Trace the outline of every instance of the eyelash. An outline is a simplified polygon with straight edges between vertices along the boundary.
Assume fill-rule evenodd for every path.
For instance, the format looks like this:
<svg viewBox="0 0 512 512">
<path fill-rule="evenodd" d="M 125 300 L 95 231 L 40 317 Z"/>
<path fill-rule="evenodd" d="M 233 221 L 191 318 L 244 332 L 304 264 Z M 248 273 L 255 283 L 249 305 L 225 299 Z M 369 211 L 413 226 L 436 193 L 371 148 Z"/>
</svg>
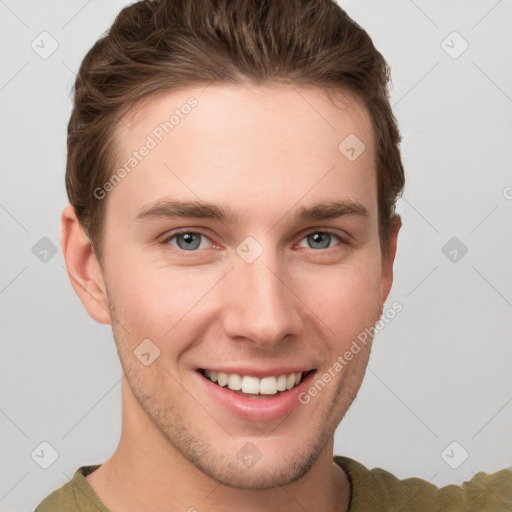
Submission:
<svg viewBox="0 0 512 512">
<path fill-rule="evenodd" d="M 213 243 L 208 236 L 200 231 L 186 230 L 182 230 L 173 233 L 161 241 L 161 245 L 166 245 L 173 248 L 172 250 L 183 254 L 187 256 L 192 256 L 203 250 L 198 249 L 187 251 L 174 246 L 170 246 L 169 242 L 175 238 L 182 234 L 193 234 L 203 236 Z M 338 239 L 340 243 L 332 247 L 317 250 L 310 248 L 313 252 L 325 252 L 334 249 L 340 245 L 351 245 L 348 241 L 344 239 L 338 234 L 330 230 L 315 229 L 304 234 L 300 241 L 301 241 L 313 234 L 317 233 L 328 234 Z"/>
</svg>

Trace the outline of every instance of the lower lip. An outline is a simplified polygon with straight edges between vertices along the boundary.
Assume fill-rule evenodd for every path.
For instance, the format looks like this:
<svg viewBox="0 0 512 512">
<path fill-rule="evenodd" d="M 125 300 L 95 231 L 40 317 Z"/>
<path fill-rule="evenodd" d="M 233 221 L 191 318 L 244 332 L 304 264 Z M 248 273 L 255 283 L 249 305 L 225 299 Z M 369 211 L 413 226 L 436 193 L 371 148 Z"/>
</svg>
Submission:
<svg viewBox="0 0 512 512">
<path fill-rule="evenodd" d="M 226 387 L 221 387 L 204 376 L 199 371 L 195 371 L 210 396 L 225 409 L 229 412 L 245 420 L 260 421 L 273 421 L 291 413 L 300 403 L 298 396 L 307 389 L 316 372 L 317 371 L 313 371 L 306 376 L 299 385 L 287 391 L 282 392 L 276 396 L 269 395 L 269 398 L 248 398 L 238 395 L 233 391 Z"/>
</svg>

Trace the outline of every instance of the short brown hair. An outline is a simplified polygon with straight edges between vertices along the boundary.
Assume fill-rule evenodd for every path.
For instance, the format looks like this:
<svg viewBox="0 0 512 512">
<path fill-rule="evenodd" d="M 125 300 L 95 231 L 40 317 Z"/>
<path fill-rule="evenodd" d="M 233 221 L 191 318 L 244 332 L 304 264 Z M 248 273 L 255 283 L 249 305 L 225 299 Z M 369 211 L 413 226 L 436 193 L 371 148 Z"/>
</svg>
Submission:
<svg viewBox="0 0 512 512">
<path fill-rule="evenodd" d="M 101 264 L 102 258 L 102 239 L 106 201 L 97 198 L 93 191 L 103 185 L 112 174 L 116 157 L 114 133 L 123 115 L 136 104 L 157 94 L 203 83 L 270 85 L 274 82 L 285 81 L 292 84 L 317 86 L 324 89 L 352 93 L 364 104 L 371 118 L 375 141 L 375 159 L 377 170 L 380 250 L 387 253 L 396 201 L 403 189 L 405 181 L 399 146 L 401 138 L 389 101 L 388 85 L 390 70 L 383 56 L 376 50 L 369 35 L 333 0 L 147 0 L 137 2 L 122 9 L 108 32 L 96 42 L 83 59 L 74 85 L 74 105 L 68 125 L 66 183 L 68 196 Z"/>
</svg>

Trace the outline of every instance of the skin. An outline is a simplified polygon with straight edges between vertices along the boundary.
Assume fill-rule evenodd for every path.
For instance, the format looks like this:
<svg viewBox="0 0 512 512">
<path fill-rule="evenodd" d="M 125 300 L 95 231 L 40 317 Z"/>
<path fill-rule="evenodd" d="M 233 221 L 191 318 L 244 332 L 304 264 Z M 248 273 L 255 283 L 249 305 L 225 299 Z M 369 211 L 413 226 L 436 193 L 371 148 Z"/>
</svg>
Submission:
<svg viewBox="0 0 512 512">
<path fill-rule="evenodd" d="M 72 285 L 91 317 L 100 323 L 111 324 L 124 373 L 122 381 L 123 416 L 121 442 L 112 457 L 86 479 L 111 512 L 197 510 L 294 511 L 347 511 L 351 488 L 344 472 L 332 461 L 334 433 L 361 386 L 371 347 L 370 342 L 306 405 L 300 405 L 287 416 L 275 421 L 248 422 L 233 415 L 209 398 L 199 384 L 194 370 L 224 363 L 270 367 L 288 364 L 317 368 L 317 376 L 327 371 L 364 328 L 375 325 L 391 287 L 399 218 L 395 222 L 387 259 L 381 255 L 378 234 L 377 191 L 373 135 L 367 111 L 350 95 L 335 105 L 320 88 L 275 84 L 269 87 L 215 85 L 190 88 L 156 97 L 126 117 L 116 132 L 120 165 L 172 111 L 193 95 L 200 103 L 144 159 L 139 165 L 107 194 L 103 269 L 99 263 L 70 204 L 62 213 L 62 247 Z M 176 200 L 202 200 L 233 209 L 241 218 L 230 225 L 213 219 L 163 218 L 135 222 L 136 215 L 147 205 L 166 196 Z M 292 219 L 296 208 L 333 200 L 352 200 L 366 207 L 367 217 L 353 215 L 298 224 Z M 355 161 L 349 161 L 337 147 L 351 132 L 364 142 L 366 149 Z M 159 347 L 160 356 L 147 367 L 132 352 L 146 338 Z M 235 250 L 250 235 L 264 250 L 253 263 L 246 263 Z M 255 465 L 247 469 L 237 458 L 237 452 L 250 441 L 263 455 Z M 178 228 L 203 235 L 200 247 L 188 251 L 182 237 L 169 239 Z M 334 233 L 324 246 L 309 235 L 327 231 Z"/>
</svg>

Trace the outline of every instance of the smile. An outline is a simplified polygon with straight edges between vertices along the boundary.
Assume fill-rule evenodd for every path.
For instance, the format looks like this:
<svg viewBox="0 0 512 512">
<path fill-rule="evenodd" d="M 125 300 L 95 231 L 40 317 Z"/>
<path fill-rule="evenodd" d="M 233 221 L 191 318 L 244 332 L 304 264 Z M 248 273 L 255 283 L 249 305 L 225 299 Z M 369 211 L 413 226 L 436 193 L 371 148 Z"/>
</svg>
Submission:
<svg viewBox="0 0 512 512">
<path fill-rule="evenodd" d="M 300 384 L 312 370 L 304 372 L 295 372 L 286 374 L 267 376 L 260 379 L 254 376 L 248 375 L 241 375 L 237 373 L 227 373 L 204 369 L 199 369 L 200 373 L 205 377 L 216 384 L 221 387 L 226 387 L 242 396 L 247 395 L 270 395 L 277 396 L 281 392 L 288 391 Z"/>
</svg>

